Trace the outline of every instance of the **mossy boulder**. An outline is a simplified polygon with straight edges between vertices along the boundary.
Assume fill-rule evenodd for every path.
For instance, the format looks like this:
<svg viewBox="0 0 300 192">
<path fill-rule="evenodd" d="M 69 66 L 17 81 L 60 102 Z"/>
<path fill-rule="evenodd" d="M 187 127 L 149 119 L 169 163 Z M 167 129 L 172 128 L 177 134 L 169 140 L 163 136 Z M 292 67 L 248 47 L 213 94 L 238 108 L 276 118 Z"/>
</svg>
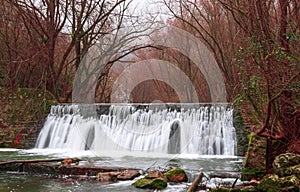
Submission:
<svg viewBox="0 0 300 192">
<path fill-rule="evenodd" d="M 148 178 L 143 178 L 138 180 L 132 185 L 136 187 L 136 188 L 149 189 L 156 189 L 160 190 L 166 188 L 167 186 L 167 181 L 160 178 L 146 179 Z"/>
<path fill-rule="evenodd" d="M 242 171 L 242 180 L 245 181 L 249 181 L 254 178 L 263 178 L 263 177 L 265 174 L 265 169 L 258 168 L 254 168 L 246 167 L 248 168 L 244 168 Z"/>
<path fill-rule="evenodd" d="M 266 148 L 267 142 L 266 138 L 258 136 L 254 133 L 250 133 L 248 136 L 249 144 L 248 143 L 248 148 L 244 163 L 244 166 L 242 171 L 241 180 L 245 181 L 249 181 L 253 178 L 261 178 L 265 175 L 266 171 L 265 170 L 266 166 L 266 162 L 265 158 L 266 154 Z"/>
<path fill-rule="evenodd" d="M 298 165 L 292 166 L 285 169 L 281 174 L 281 176 L 285 176 L 294 175 L 298 177 L 299 180 L 300 178 L 300 164 Z"/>
<path fill-rule="evenodd" d="M 273 163 L 274 172 L 280 176 L 298 175 L 298 179 L 299 179 L 300 171 L 300 155 L 289 153 L 285 153 L 287 154 L 282 154 L 276 157 Z"/>
<path fill-rule="evenodd" d="M 253 187 L 249 187 L 241 189 L 241 192 L 257 192 L 257 191 L 256 187 L 252 186 Z"/>
<path fill-rule="evenodd" d="M 150 189 L 156 189 L 160 190 L 166 188 L 167 186 L 167 178 L 159 171 L 153 171 L 151 172 L 143 178 L 140 179 L 133 183 L 133 186 L 137 187 L 135 188 Z"/>
<path fill-rule="evenodd" d="M 277 191 L 284 192 L 290 192 L 299 191 L 299 185 L 300 180 L 295 176 L 294 175 L 280 178 L 278 175 L 274 174 L 269 174 L 271 175 L 266 175 L 262 180 L 257 187 L 259 191 L 268 192 L 279 192 Z"/>
<path fill-rule="evenodd" d="M 168 181 L 173 182 L 179 183 L 182 182 L 187 182 L 188 180 L 188 178 L 184 170 L 179 168 L 174 168 L 170 170 L 165 173 L 164 175 L 167 177 Z"/>
</svg>

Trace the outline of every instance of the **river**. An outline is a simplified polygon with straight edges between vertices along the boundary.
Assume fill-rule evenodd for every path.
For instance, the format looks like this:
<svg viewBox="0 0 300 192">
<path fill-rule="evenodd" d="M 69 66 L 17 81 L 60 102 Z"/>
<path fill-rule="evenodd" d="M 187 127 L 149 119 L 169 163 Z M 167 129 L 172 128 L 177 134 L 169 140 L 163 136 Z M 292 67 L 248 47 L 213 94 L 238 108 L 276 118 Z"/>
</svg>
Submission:
<svg viewBox="0 0 300 192">
<path fill-rule="evenodd" d="M 92 151 L 75 151 L 52 149 L 31 149 L 27 150 L 5 149 L 0 149 L 0 160 L 38 159 L 70 157 L 78 157 L 83 160 L 79 165 L 112 166 L 119 166 L 129 168 L 135 168 L 143 170 L 160 169 L 166 169 L 172 167 L 179 167 L 187 171 L 189 179 L 188 183 L 176 184 L 168 184 L 168 186 L 164 191 L 172 192 L 185 191 L 197 175 L 202 171 L 207 176 L 215 174 L 224 173 L 239 177 L 243 161 L 243 157 L 233 156 L 202 155 L 184 154 L 179 155 L 150 153 L 145 154 L 138 152 L 131 153 L 105 154 L 101 155 Z M 68 176 L 54 177 L 46 173 L 43 175 L 35 175 L 22 172 L 0 172 L 0 192 L 33 192 L 37 191 L 58 192 L 95 191 L 110 191 L 114 192 L 121 191 L 142 191 L 131 186 L 134 181 L 122 181 L 114 184 L 104 185 L 94 180 L 87 181 L 69 178 Z M 235 179 L 231 178 L 222 179 L 218 178 L 212 178 L 209 180 L 205 177 L 201 183 L 208 187 L 213 188 L 223 185 L 231 186 Z"/>
</svg>

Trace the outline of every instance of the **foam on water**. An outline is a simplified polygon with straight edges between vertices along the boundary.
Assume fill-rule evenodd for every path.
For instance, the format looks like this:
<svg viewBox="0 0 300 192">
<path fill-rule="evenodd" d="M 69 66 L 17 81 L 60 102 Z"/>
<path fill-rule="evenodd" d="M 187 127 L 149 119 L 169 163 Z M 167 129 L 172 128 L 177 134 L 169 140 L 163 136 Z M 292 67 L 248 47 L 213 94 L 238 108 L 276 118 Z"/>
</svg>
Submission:
<svg viewBox="0 0 300 192">
<path fill-rule="evenodd" d="M 19 151 L 22 149 L 8 148 L 0 148 L 0 152 L 8 152 Z"/>
</svg>

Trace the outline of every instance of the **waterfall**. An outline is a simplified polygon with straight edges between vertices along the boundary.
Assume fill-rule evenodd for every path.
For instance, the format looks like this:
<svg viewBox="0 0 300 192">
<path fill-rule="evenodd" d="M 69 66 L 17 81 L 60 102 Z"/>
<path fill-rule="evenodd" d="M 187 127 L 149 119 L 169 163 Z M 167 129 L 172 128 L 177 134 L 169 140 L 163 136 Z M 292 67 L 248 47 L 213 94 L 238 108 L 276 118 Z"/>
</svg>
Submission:
<svg viewBox="0 0 300 192">
<path fill-rule="evenodd" d="M 65 104 L 52 106 L 50 112 L 38 137 L 36 144 L 36 148 L 52 148 L 82 150 L 113 151 L 123 150 L 132 151 L 154 152 L 167 153 L 182 153 L 206 155 L 235 155 L 236 143 L 236 138 L 235 129 L 233 126 L 233 109 L 231 105 L 227 104 L 167 104 L 163 105 L 137 104 L 85 105 L 75 104 L 69 105 Z"/>
</svg>

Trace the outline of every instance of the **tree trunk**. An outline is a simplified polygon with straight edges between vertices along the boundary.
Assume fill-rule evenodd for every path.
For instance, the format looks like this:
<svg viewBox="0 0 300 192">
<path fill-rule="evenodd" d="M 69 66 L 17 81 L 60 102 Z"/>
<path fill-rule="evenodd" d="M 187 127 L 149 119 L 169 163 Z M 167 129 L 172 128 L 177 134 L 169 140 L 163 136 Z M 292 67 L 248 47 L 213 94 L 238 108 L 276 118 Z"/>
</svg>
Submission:
<svg viewBox="0 0 300 192">
<path fill-rule="evenodd" d="M 197 187 L 201 181 L 203 176 L 203 175 L 202 171 L 195 179 L 192 184 L 188 189 L 187 192 L 192 192 L 196 191 Z"/>
</svg>

